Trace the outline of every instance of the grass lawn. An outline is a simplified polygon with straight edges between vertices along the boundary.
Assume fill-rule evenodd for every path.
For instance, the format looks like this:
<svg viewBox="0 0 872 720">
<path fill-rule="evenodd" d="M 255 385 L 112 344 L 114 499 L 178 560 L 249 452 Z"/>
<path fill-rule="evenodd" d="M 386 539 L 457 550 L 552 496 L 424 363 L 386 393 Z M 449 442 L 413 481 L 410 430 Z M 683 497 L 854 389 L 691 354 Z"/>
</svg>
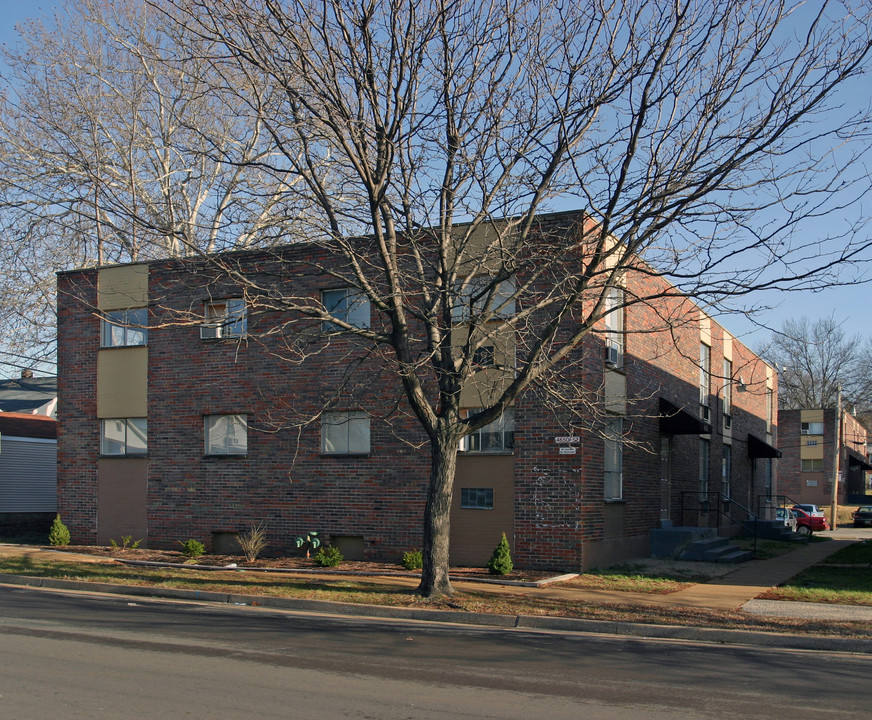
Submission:
<svg viewBox="0 0 872 720">
<path fill-rule="evenodd" d="M 830 556 L 826 561 L 799 574 L 783 585 L 766 594 L 766 599 L 872 606 L 872 542 L 867 540 L 849 545 Z"/>
<path fill-rule="evenodd" d="M 872 606 L 872 571 L 867 567 L 848 568 L 842 567 L 829 567 L 824 565 L 808 569 L 781 586 L 772 590 L 763 597 L 769 599 L 854 605 Z"/>
<path fill-rule="evenodd" d="M 827 559 L 826 564 L 851 564 L 872 565 L 872 541 L 866 540 L 866 541 L 854 543 L 836 552 Z"/>
</svg>

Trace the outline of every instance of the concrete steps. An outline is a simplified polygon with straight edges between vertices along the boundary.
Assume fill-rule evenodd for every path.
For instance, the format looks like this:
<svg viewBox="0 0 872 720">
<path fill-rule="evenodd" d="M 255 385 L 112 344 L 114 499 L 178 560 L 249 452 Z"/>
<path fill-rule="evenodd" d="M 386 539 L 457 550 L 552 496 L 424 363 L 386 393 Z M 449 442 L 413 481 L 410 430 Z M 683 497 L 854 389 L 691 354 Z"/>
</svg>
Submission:
<svg viewBox="0 0 872 720">
<path fill-rule="evenodd" d="M 692 543 L 679 555 L 679 559 L 721 563 L 737 563 L 752 559 L 753 553 L 729 544 L 728 539 L 716 536 L 698 539 Z"/>
<path fill-rule="evenodd" d="M 725 563 L 737 563 L 753 558 L 753 553 L 729 544 L 728 540 L 718 535 L 714 529 L 692 527 L 668 526 L 650 531 L 651 557 L 670 557 L 675 559 Z"/>
</svg>

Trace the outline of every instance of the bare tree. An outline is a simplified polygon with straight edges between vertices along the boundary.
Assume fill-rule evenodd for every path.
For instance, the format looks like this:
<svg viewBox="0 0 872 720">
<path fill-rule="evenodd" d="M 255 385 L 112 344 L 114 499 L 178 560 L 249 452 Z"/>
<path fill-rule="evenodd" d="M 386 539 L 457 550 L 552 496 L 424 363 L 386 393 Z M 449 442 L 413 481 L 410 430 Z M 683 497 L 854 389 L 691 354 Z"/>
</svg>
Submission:
<svg viewBox="0 0 872 720">
<path fill-rule="evenodd" d="M 232 2 L 219 5 L 194 1 L 173 4 L 187 31 L 225 50 L 214 62 L 229 79 L 241 69 L 262 79 L 241 89 L 237 102 L 262 119 L 285 154 L 283 160 L 302 181 L 292 188 L 318 203 L 309 234 L 332 258 L 317 268 L 357 290 L 376 310 L 380 322 L 361 328 L 313 299 L 242 277 L 254 301 L 324 321 L 377 347 L 385 347 L 408 402 L 429 438 L 432 464 L 424 526 L 422 594 L 448 593 L 448 520 L 457 451 L 464 436 L 499 419 L 523 390 L 552 376 L 602 319 L 610 292 L 632 275 L 661 274 L 704 304 L 761 288 L 809 285 L 813 275 L 858 258 L 869 242 L 861 237 L 806 241 L 793 232 L 802 218 L 823 213 L 866 186 L 845 187 L 830 159 L 808 151 L 857 139 L 864 117 L 850 116 L 830 125 L 820 122 L 840 85 L 866 71 L 870 49 L 869 18 L 827 7 L 800 29 L 780 3 L 691 3 L 667 7 L 650 3 L 456 3 Z M 484 396 L 481 410 L 464 417 L 460 394 L 476 377 L 476 351 L 506 334 L 518 339 L 511 376 Z M 580 227 L 552 232 L 536 216 L 559 200 L 580 203 L 591 215 Z M 640 302 L 655 304 L 671 291 L 655 284 L 651 295 L 626 295 L 607 309 Z"/>
<path fill-rule="evenodd" d="M 313 249 L 311 264 L 372 305 L 375 321 L 357 324 L 317 298 L 294 294 L 293 282 L 265 281 L 219 260 L 257 306 L 283 309 L 290 325 L 303 328 L 325 320 L 384 358 L 430 443 L 431 471 L 425 513 L 421 594 L 448 593 L 449 511 L 458 448 L 464 436 L 499 420 L 523 391 L 546 392 L 608 313 L 637 302 L 663 309 L 662 298 L 691 296 L 710 308 L 762 288 L 803 288 L 831 280 L 839 266 L 866 259 L 870 241 L 849 228 L 837 238 L 808 238 L 799 233 L 803 220 L 839 209 L 846 214 L 867 190 L 868 179 L 850 169 L 865 147 L 865 113 L 838 112 L 840 87 L 868 72 L 871 39 L 868 5 L 823 4 L 817 14 L 769 0 L 668 3 L 617 1 L 408 2 L 390 1 L 173 0 L 154 4 L 213 53 L 206 70 L 224 78 L 219 94 L 263 124 L 282 154 L 276 165 L 267 158 L 246 166 L 291 174 L 299 181 L 287 187 L 293 203 L 316 205 L 299 222 Z M 503 374 L 481 395 L 481 409 L 465 414 L 460 396 L 482 377 L 476 364 L 482 348 L 496 345 L 511 336 L 515 348 Z M 589 213 L 576 227 L 551 228 L 543 211 L 575 205 Z M 683 318 L 663 315 L 661 330 Z M 662 275 L 673 284 L 642 281 Z"/>
<path fill-rule="evenodd" d="M 811 323 L 807 317 L 784 321 L 781 330 L 774 334 L 768 346 L 761 349 L 761 354 L 777 367 L 779 374 L 779 406 L 784 409 L 831 408 L 836 406 L 838 393 L 841 388 L 846 406 L 853 406 L 860 412 L 868 412 L 872 407 L 872 342 L 868 339 L 864 342 L 859 335 L 847 336 L 841 324 L 833 317 L 823 318 Z"/>
<path fill-rule="evenodd" d="M 19 313 L 22 321 L 14 330 L 19 352 L 50 361 L 53 354 L 45 347 L 53 325 L 53 304 L 44 290 L 56 271 L 72 267 L 240 248 L 289 239 L 297 209 L 290 206 L 281 159 L 274 158 L 266 170 L 256 166 L 275 152 L 273 142 L 257 115 L 236 113 L 217 95 L 218 78 L 210 73 L 208 57 L 216 52 L 164 20 L 164 16 L 140 1 L 82 0 L 70 3 L 52 22 L 31 20 L 19 27 L 19 43 L 0 49 L 7 68 L 0 105 L 0 215 L 6 242 L 7 268 L 17 267 L 15 276 L 2 278 L 7 297 L 4 314 Z M 237 88 L 248 82 L 241 72 L 230 78 Z"/>
</svg>

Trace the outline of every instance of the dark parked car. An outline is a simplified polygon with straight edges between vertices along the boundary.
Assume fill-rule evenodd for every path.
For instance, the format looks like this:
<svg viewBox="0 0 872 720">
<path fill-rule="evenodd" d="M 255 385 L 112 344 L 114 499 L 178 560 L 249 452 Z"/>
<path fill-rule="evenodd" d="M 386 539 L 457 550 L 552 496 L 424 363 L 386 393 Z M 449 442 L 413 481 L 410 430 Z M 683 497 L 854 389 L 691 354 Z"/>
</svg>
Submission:
<svg viewBox="0 0 872 720">
<path fill-rule="evenodd" d="M 803 536 L 808 536 L 815 532 L 829 530 L 830 527 L 825 517 L 821 516 L 812 515 L 798 506 L 794 506 L 792 509 L 796 516 L 797 527 L 796 528 L 797 533 Z"/>
<path fill-rule="evenodd" d="M 872 505 L 867 505 L 858 507 L 857 510 L 852 513 L 853 523 L 854 527 L 867 527 L 872 526 Z"/>
</svg>

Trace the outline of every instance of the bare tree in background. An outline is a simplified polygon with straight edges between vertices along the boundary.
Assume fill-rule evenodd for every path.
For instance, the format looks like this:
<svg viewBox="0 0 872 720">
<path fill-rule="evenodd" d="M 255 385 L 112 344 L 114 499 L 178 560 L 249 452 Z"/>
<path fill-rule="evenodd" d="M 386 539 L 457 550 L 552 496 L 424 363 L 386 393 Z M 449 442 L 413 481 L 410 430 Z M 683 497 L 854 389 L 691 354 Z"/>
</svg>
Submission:
<svg viewBox="0 0 872 720">
<path fill-rule="evenodd" d="M 779 406 L 784 409 L 836 408 L 838 392 L 841 387 L 845 405 L 854 407 L 858 412 L 867 413 L 872 409 L 872 340 L 846 334 L 843 325 L 833 317 L 825 318 L 812 322 L 807 317 L 785 321 L 780 330 L 774 334 L 768 346 L 761 349 L 761 354 L 779 370 Z"/>
<path fill-rule="evenodd" d="M 292 283 L 263 283 L 228 266 L 254 303 L 288 310 L 288 331 L 320 319 L 382 351 L 429 440 L 432 464 L 425 516 L 421 594 L 448 593 L 449 512 L 456 458 L 463 437 L 499 419 L 521 393 L 555 378 L 606 313 L 637 302 L 658 310 L 663 296 L 681 292 L 712 309 L 760 288 L 806 288 L 833 280 L 840 266 L 868 258 L 869 239 L 850 230 L 828 239 L 801 234 L 803 221 L 838 209 L 845 215 L 868 189 L 868 179 L 853 163 L 868 145 L 863 135 L 869 115 L 839 109 L 841 87 L 868 73 L 870 46 L 869 4 L 830 3 L 792 13 L 790 5 L 767 0 L 718 2 L 457 2 L 229 0 L 223 3 L 178 0 L 157 4 L 209 47 L 221 47 L 210 66 L 226 78 L 222 94 L 263 122 L 284 154 L 276 170 L 288 168 L 300 181 L 288 190 L 317 207 L 301 221 L 318 271 L 330 274 L 374 308 L 373 325 L 355 324 L 314 298 L 294 295 Z M 460 395 L 476 378 L 476 352 L 507 334 L 518 340 L 508 380 L 483 397 L 481 409 L 465 417 Z M 581 207 L 590 217 L 574 229 L 552 232 L 537 216 L 547 209 Z M 632 281 L 663 274 L 676 288 Z M 235 87 L 240 73 L 258 80 Z M 638 288 L 614 299 L 616 287 Z M 663 329 L 681 317 L 662 317 Z"/>
<path fill-rule="evenodd" d="M 297 210 L 289 205 L 281 159 L 272 158 L 267 170 L 256 166 L 274 152 L 273 142 L 256 114 L 238 114 L 218 95 L 219 80 L 209 69 L 214 49 L 166 22 L 164 15 L 138 0 L 82 0 L 70 3 L 52 21 L 31 20 L 19 26 L 19 43 L 0 49 L 7 67 L 0 99 L 0 223 L 4 231 L 3 266 L 0 277 L 4 347 L 23 363 L 53 360 L 54 272 L 74 267 L 225 250 L 289 240 Z M 249 81 L 241 72 L 229 79 L 238 90 Z"/>
</svg>

